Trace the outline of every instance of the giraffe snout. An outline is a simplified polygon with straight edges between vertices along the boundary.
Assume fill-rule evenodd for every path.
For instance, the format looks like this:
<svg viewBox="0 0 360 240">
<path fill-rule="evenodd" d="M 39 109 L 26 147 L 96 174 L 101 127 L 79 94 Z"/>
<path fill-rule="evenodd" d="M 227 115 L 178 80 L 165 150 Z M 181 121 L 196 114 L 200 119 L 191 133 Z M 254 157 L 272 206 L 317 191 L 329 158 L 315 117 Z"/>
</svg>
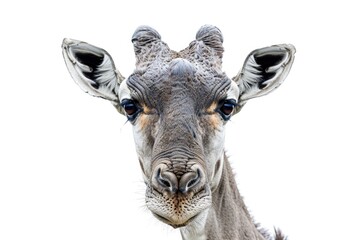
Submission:
<svg viewBox="0 0 360 240">
<path fill-rule="evenodd" d="M 192 166 L 191 170 L 181 174 L 176 174 L 163 164 L 160 164 L 155 170 L 153 174 L 153 179 L 152 183 L 156 189 L 162 192 L 167 192 L 172 194 L 179 193 L 186 195 L 192 192 L 196 193 L 204 187 L 205 183 L 205 178 L 204 173 L 200 166 Z"/>
</svg>

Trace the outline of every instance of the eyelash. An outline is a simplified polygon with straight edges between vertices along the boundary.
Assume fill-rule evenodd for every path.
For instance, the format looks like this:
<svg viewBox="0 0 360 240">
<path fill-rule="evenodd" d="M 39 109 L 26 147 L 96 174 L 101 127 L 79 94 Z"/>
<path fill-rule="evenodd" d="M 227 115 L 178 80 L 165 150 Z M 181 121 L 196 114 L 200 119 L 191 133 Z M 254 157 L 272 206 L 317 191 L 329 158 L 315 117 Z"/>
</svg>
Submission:
<svg viewBox="0 0 360 240">
<path fill-rule="evenodd" d="M 238 105 L 234 99 L 225 99 L 227 100 L 220 101 L 219 104 L 217 111 L 222 117 L 225 121 L 228 121 L 230 119 L 231 115 L 233 112 L 236 106 L 238 106 Z"/>
<path fill-rule="evenodd" d="M 137 102 L 131 99 L 125 99 L 121 101 L 121 105 L 124 111 L 125 112 L 128 119 L 128 120 L 133 121 L 135 120 L 137 116 L 142 110 L 140 106 L 139 106 Z"/>
<path fill-rule="evenodd" d="M 134 121 L 138 115 L 142 110 L 139 106 L 137 102 L 131 99 L 125 99 L 121 101 L 121 105 L 124 110 L 129 121 Z M 218 112 L 225 121 L 229 120 L 236 106 L 238 105 L 234 99 L 227 99 L 219 102 L 219 105 L 216 111 Z"/>
</svg>

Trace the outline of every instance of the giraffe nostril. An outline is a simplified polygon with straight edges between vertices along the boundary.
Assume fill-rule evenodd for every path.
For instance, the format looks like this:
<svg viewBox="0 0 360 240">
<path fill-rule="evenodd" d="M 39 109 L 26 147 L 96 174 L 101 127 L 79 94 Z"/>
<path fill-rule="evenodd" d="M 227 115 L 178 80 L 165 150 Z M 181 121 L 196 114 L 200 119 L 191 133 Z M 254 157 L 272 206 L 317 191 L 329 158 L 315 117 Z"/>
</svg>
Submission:
<svg viewBox="0 0 360 240">
<path fill-rule="evenodd" d="M 159 183 L 163 186 L 169 188 L 171 188 L 171 186 L 170 182 L 164 179 L 160 178 L 158 178 Z"/>
<path fill-rule="evenodd" d="M 193 179 L 189 181 L 186 187 L 189 189 L 190 188 L 194 186 L 200 181 L 199 178 L 195 178 L 197 179 Z"/>
<path fill-rule="evenodd" d="M 178 180 L 175 174 L 171 172 L 167 171 L 162 171 L 161 167 L 159 167 L 156 173 L 156 178 L 155 176 L 156 181 L 161 188 L 168 191 L 173 192 L 177 191 L 178 185 Z"/>
<path fill-rule="evenodd" d="M 187 183 L 187 186 L 186 186 L 188 189 L 191 188 L 197 184 L 200 180 L 200 171 L 198 168 L 196 172 L 197 175 Z"/>
<path fill-rule="evenodd" d="M 159 166 L 155 171 L 153 177 L 153 181 L 154 187 L 161 191 L 164 191 L 174 193 L 179 192 L 183 194 L 186 194 L 190 192 L 197 192 L 204 184 L 204 175 L 201 169 L 197 167 L 195 171 L 195 168 L 193 171 L 187 172 L 179 176 L 175 175 L 172 171 L 168 171 L 164 166 Z"/>
<path fill-rule="evenodd" d="M 195 189 L 199 188 L 197 187 L 201 187 L 200 185 L 202 177 L 201 171 L 199 168 L 195 171 L 186 173 L 180 178 L 179 185 L 179 191 L 183 193 L 187 193 L 192 190 L 196 191 Z"/>
</svg>

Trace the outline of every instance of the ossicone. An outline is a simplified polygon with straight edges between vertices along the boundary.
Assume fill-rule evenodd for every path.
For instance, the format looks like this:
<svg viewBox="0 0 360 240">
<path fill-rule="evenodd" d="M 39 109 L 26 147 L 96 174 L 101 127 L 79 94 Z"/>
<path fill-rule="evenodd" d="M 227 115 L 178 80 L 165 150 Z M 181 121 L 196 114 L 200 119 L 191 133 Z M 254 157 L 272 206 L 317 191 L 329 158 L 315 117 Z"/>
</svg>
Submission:
<svg viewBox="0 0 360 240">
<path fill-rule="evenodd" d="M 219 57 L 221 58 L 224 51 L 223 44 L 223 36 L 220 30 L 216 26 L 208 25 L 203 25 L 198 31 L 196 35 L 196 39 L 197 41 L 201 41 L 206 45 L 212 48 L 217 52 Z"/>
<path fill-rule="evenodd" d="M 135 48 L 144 46 L 152 42 L 159 40 L 161 40 L 161 37 L 159 33 L 154 29 L 148 26 L 139 26 L 135 31 L 132 37 L 132 41 L 134 45 Z"/>
</svg>

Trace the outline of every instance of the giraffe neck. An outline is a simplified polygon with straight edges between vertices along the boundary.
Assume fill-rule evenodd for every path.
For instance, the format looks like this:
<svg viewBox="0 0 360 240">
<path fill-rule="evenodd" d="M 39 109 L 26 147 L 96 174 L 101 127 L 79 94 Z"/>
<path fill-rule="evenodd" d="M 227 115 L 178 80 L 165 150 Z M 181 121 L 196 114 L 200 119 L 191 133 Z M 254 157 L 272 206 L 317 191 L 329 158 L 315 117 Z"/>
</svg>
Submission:
<svg viewBox="0 0 360 240">
<path fill-rule="evenodd" d="M 264 239 L 257 229 L 250 215 L 238 190 L 233 173 L 228 160 L 225 155 L 224 160 L 224 164 L 222 176 L 219 185 L 212 194 L 212 205 L 201 217 L 205 219 L 196 223 L 192 223 L 188 226 L 181 229 L 181 232 L 183 240 L 213 240 L 220 239 L 243 240 L 262 240 Z"/>
</svg>

